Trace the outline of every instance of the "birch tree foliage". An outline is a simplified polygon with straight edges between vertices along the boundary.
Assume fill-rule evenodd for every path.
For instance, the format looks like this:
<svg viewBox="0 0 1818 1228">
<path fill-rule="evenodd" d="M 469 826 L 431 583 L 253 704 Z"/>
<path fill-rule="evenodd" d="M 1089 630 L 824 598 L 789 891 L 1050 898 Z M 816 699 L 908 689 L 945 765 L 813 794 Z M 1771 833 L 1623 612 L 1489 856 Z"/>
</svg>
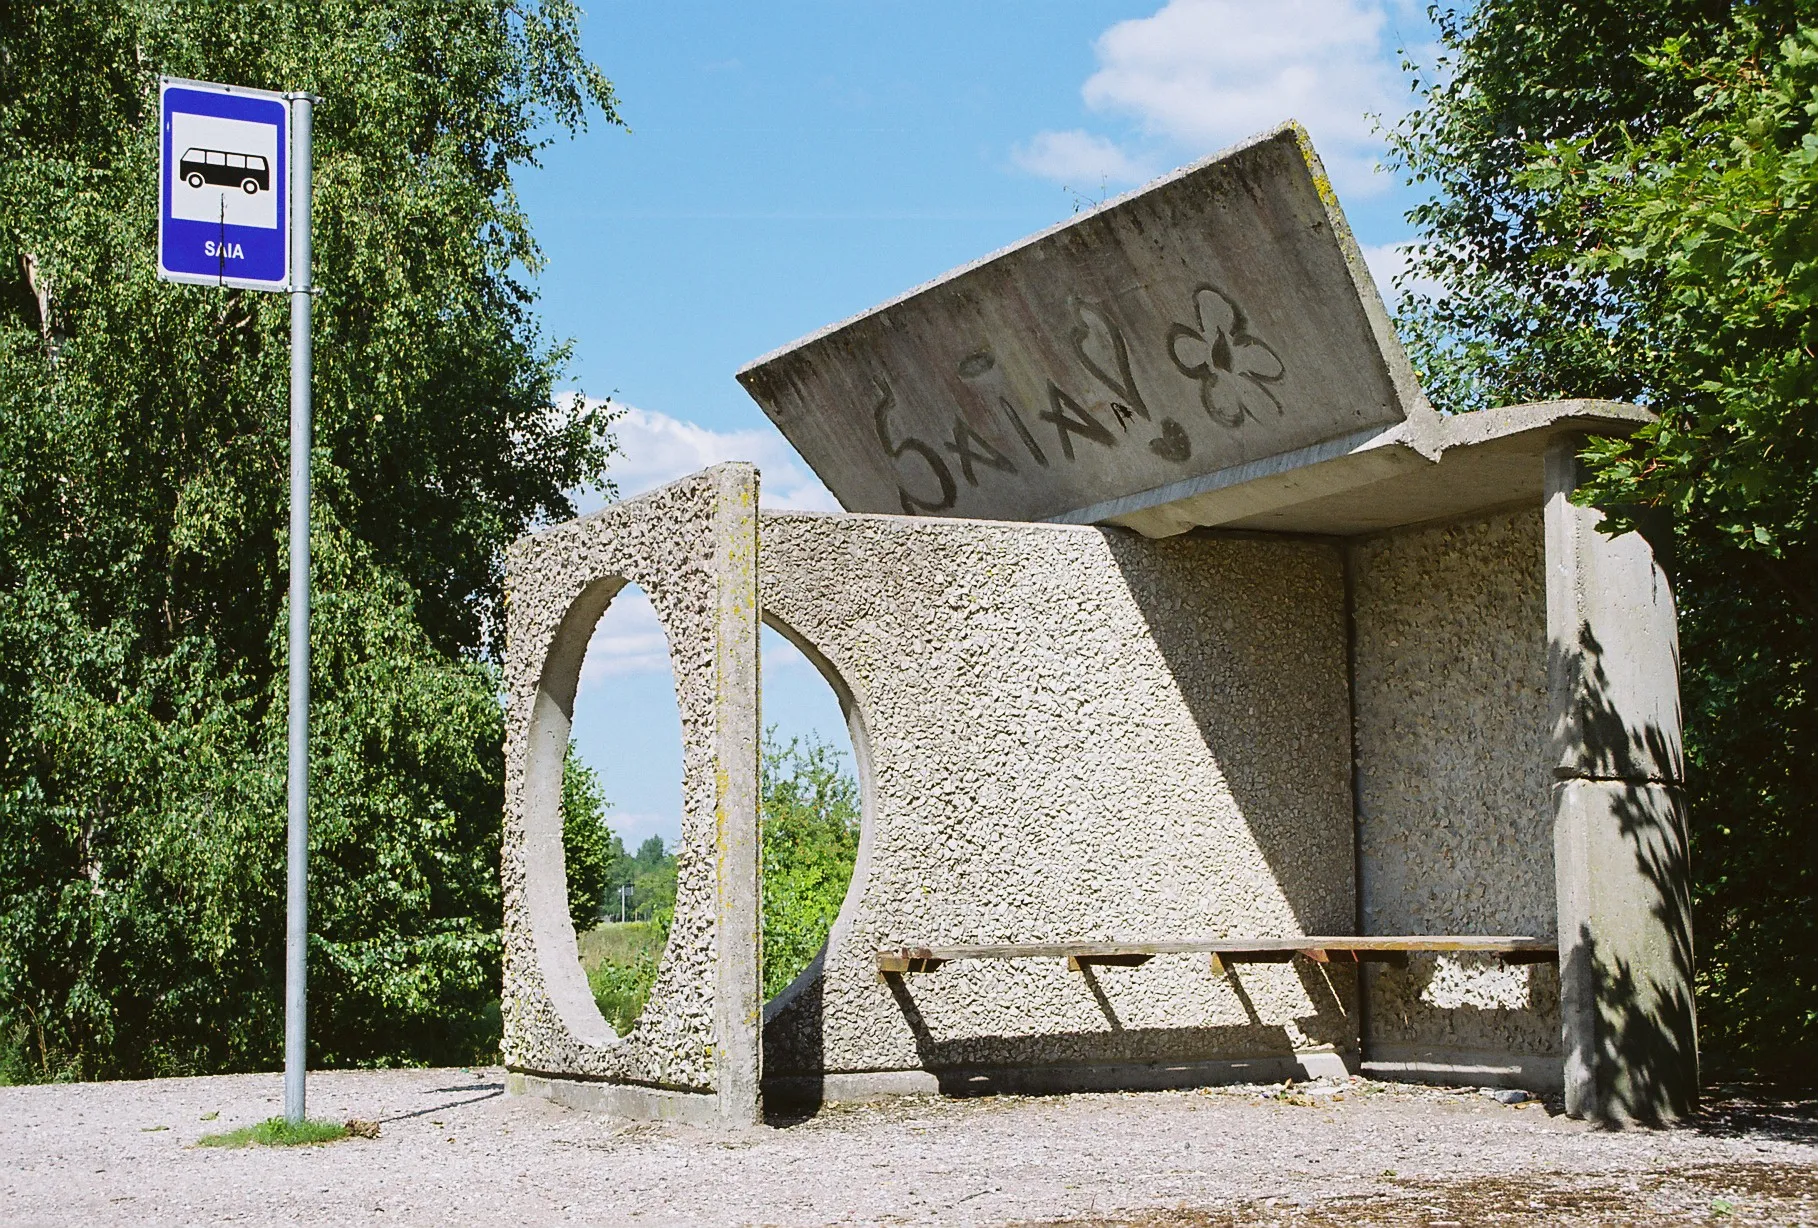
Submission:
<svg viewBox="0 0 1818 1228">
<path fill-rule="evenodd" d="M 610 83 L 583 57 L 569 0 L 169 4 L 130 0 L 53 0 L 0 7 L 0 1077 L 108 1077 L 271 1067 L 281 1049 L 287 584 L 288 306 L 285 296 L 170 285 L 155 280 L 157 81 L 160 74 L 315 93 L 315 367 L 311 1061 L 322 1063 L 470 1060 L 489 1046 L 496 1024 L 501 722 L 497 699 L 504 545 L 535 524 L 573 514 L 565 491 L 600 481 L 612 444 L 602 415 L 558 407 L 550 394 L 567 352 L 539 329 L 532 290 L 541 259 L 511 180 L 550 140 L 617 113 Z"/>
</svg>

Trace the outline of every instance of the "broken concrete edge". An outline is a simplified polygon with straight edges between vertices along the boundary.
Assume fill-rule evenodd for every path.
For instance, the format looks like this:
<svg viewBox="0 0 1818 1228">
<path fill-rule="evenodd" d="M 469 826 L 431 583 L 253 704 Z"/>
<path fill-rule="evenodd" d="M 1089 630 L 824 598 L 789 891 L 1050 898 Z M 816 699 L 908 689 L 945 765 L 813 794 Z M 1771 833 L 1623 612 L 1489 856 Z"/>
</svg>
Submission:
<svg viewBox="0 0 1818 1228">
<path fill-rule="evenodd" d="M 1338 200 L 1336 192 L 1304 126 L 1291 119 L 1262 139 L 1290 132 L 1296 140 L 1352 282 L 1358 300 L 1405 418 L 1400 425 L 1407 445 L 1429 460 L 1437 460 L 1442 444 L 1442 421 L 1426 394 L 1401 341 L 1383 297 Z"/>
<path fill-rule="evenodd" d="M 725 1125 L 718 1094 L 710 1093 L 690 1093 L 629 1084 L 506 1070 L 506 1094 L 541 1098 L 571 1109 L 637 1120 L 670 1121 L 699 1126 Z"/>
<path fill-rule="evenodd" d="M 1440 443 L 1441 460 L 1446 451 L 1539 431 L 1555 434 L 1566 432 L 1623 437 L 1656 420 L 1657 415 L 1646 407 L 1626 402 L 1584 398 L 1567 398 L 1444 415 Z"/>
<path fill-rule="evenodd" d="M 1211 527 L 1368 485 L 1400 472 L 1429 471 L 1454 451 L 1534 435 L 1585 434 L 1626 435 L 1656 418 L 1644 407 L 1611 401 L 1570 399 L 1495 408 L 1441 417 L 1426 452 L 1417 441 L 1413 420 L 1384 429 L 1372 429 L 1086 507 L 1055 518 L 1055 523 L 1114 524 L 1154 537 L 1170 536 L 1197 527 Z M 1483 506 L 1462 508 L 1464 516 L 1490 510 L 1513 502 L 1501 492 L 1487 492 Z M 1543 491 L 1534 490 L 1536 503 Z"/>
<path fill-rule="evenodd" d="M 1118 211 L 1132 202 L 1246 150 L 1289 137 L 1306 156 L 1312 153 L 1310 138 L 1299 122 L 1291 119 L 1073 215 L 1057 223 L 940 274 L 872 306 L 777 347 L 739 368 L 734 377 L 749 390 L 749 377 L 779 359 L 839 333 L 860 322 L 888 312 L 932 290 L 957 280 L 1100 216 Z M 1309 167 L 1329 215 L 1335 215 L 1335 227 L 1348 251 L 1358 249 L 1344 221 L 1322 167 L 1315 154 Z M 1370 277 L 1359 252 L 1357 265 L 1353 266 L 1353 277 Z M 1372 294 L 1376 294 L 1373 281 L 1367 283 Z"/>
</svg>

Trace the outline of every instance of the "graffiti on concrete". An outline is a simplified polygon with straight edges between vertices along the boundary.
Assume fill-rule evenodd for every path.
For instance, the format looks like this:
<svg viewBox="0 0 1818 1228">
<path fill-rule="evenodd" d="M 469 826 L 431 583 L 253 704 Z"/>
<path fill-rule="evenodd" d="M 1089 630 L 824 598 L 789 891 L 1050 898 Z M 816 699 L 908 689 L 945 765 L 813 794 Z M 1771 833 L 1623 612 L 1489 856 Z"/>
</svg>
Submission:
<svg viewBox="0 0 1818 1228">
<path fill-rule="evenodd" d="M 1259 420 L 1258 407 L 1267 406 L 1280 416 L 1283 407 L 1268 386 L 1279 381 L 1286 372 L 1281 359 L 1269 345 L 1249 333 L 1243 310 L 1230 298 L 1211 286 L 1201 285 L 1193 295 L 1195 325 L 1176 323 L 1168 335 L 1169 355 L 1180 372 L 1198 382 L 1200 401 L 1211 420 L 1229 428 L 1241 427 L 1246 417 Z"/>
<path fill-rule="evenodd" d="M 995 443 L 961 412 L 953 413 L 951 435 L 933 442 L 913 435 L 897 436 L 891 418 L 898 401 L 887 375 L 871 376 L 877 394 L 872 417 L 879 444 L 896 463 L 899 500 L 906 514 L 938 513 L 955 507 L 961 483 L 976 489 L 992 472 L 1016 476 L 1020 463 L 1050 468 L 1049 453 L 1038 440 L 1025 411 L 1015 403 L 992 350 L 983 347 L 958 361 L 957 374 L 1013 431 L 1020 450 L 1000 435 Z M 1109 398 L 1076 397 L 1052 377 L 1045 380 L 1046 402 L 1032 417 L 1052 427 L 1053 443 L 1065 461 L 1077 463 L 1080 444 L 1109 449 L 1121 447 L 1137 422 L 1153 425 L 1153 433 L 1139 431 L 1150 453 L 1182 465 L 1194 455 L 1189 431 L 1173 417 L 1154 418 L 1135 376 L 1127 333 L 1103 304 L 1079 297 L 1069 302 L 1075 322 L 1070 334 L 1071 349 L 1093 384 Z M 1242 307 L 1218 289 L 1201 285 L 1189 304 L 1193 323 L 1174 323 L 1163 343 L 1174 368 L 1198 385 L 1198 397 L 1212 423 L 1235 430 L 1264 410 L 1284 411 L 1269 386 L 1282 380 L 1286 368 L 1272 347 L 1250 332 Z"/>
</svg>

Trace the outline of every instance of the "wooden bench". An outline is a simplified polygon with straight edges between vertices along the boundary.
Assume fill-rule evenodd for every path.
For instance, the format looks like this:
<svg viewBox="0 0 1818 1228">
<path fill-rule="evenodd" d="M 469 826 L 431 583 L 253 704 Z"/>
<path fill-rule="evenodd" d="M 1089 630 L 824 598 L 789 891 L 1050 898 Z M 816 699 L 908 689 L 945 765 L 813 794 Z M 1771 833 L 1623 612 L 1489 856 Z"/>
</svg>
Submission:
<svg viewBox="0 0 1818 1228">
<path fill-rule="evenodd" d="M 930 973 L 955 960 L 1010 960 L 1032 958 L 1065 958 L 1070 971 L 1095 966 L 1140 966 L 1158 954 L 1207 953 L 1214 973 L 1224 974 L 1235 963 L 1286 963 L 1297 955 L 1321 963 L 1382 962 L 1405 968 L 1409 953 L 1463 953 L 1496 955 L 1507 965 L 1557 961 L 1557 941 L 1525 936 L 1306 936 L 1287 938 L 1212 938 L 1151 942 L 1079 942 L 938 946 L 901 946 L 877 951 L 878 974 Z"/>
</svg>

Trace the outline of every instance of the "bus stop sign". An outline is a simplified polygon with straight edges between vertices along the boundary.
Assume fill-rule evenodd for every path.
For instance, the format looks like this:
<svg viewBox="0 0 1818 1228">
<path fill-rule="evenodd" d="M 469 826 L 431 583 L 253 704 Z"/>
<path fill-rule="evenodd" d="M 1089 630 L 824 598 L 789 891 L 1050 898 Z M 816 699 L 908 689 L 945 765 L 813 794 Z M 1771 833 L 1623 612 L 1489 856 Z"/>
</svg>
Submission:
<svg viewBox="0 0 1818 1228">
<path fill-rule="evenodd" d="M 289 105 L 282 94 L 216 84 L 166 78 L 161 82 L 159 276 L 165 280 L 276 291 L 289 289 Z"/>
</svg>

